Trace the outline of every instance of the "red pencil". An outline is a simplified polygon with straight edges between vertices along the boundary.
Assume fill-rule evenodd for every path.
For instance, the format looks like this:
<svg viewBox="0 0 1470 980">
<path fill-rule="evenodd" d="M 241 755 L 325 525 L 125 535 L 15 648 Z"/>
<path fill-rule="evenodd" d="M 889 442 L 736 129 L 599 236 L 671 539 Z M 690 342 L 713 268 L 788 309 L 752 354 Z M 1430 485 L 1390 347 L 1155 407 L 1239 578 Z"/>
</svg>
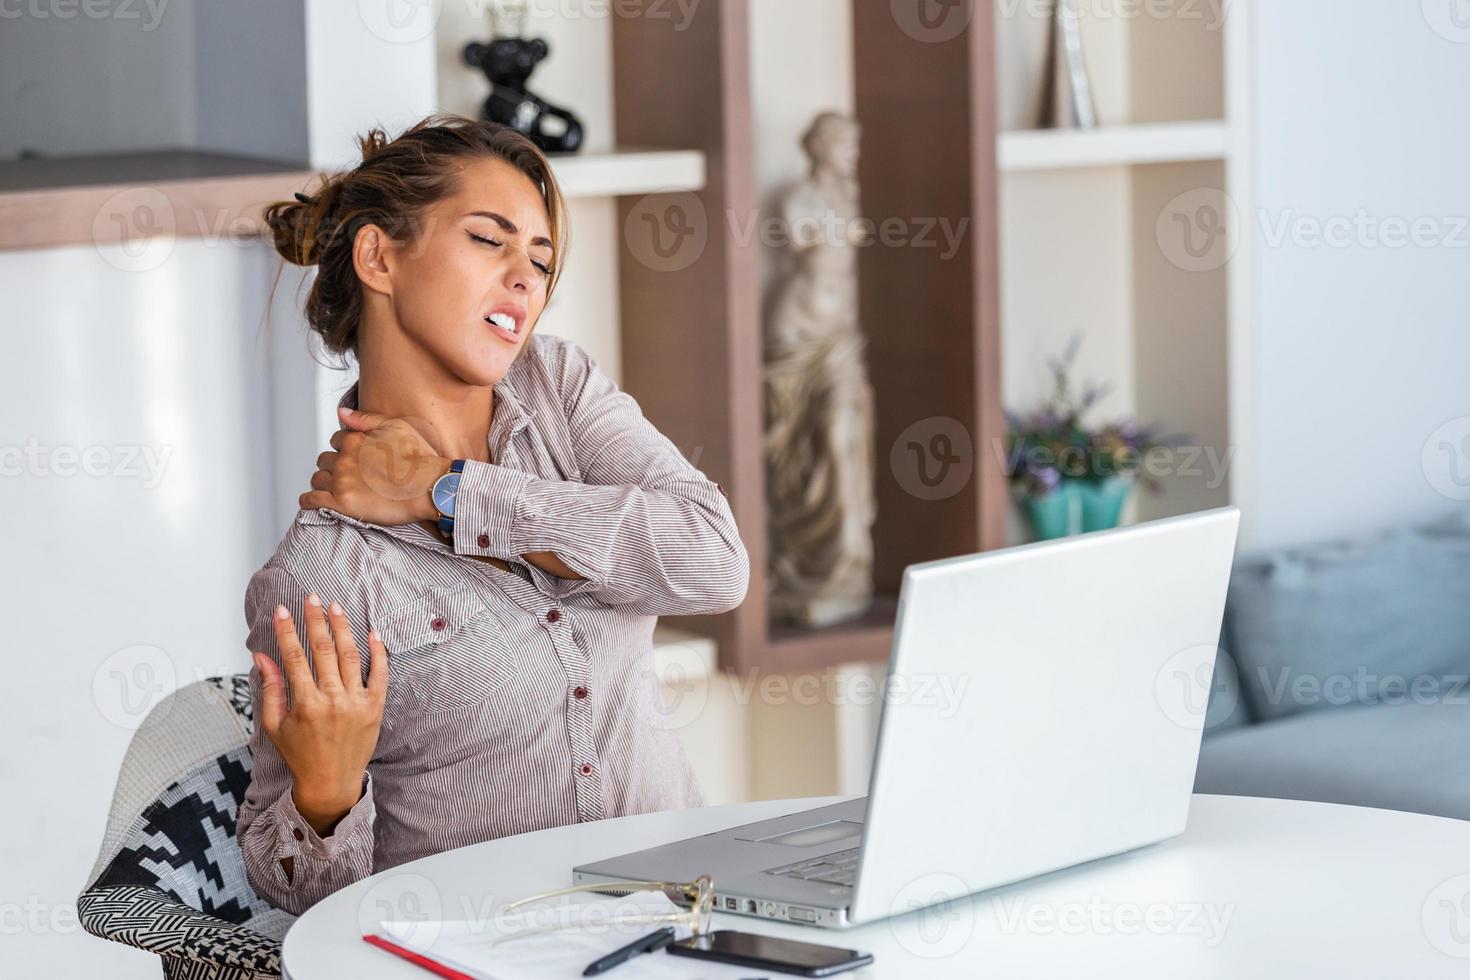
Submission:
<svg viewBox="0 0 1470 980">
<path fill-rule="evenodd" d="M 369 943 L 410 961 L 425 969 L 450 980 L 476 980 L 476 978 L 437 962 L 419 953 L 401 946 L 379 935 L 365 934 L 362 938 Z"/>
</svg>

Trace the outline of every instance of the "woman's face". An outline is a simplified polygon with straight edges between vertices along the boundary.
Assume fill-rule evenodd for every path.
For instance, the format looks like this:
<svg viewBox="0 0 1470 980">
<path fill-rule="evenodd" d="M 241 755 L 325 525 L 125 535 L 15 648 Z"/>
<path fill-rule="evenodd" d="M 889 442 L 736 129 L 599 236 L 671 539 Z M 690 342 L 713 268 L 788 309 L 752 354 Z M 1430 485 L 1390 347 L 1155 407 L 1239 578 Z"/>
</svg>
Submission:
<svg viewBox="0 0 1470 980">
<path fill-rule="evenodd" d="M 466 384 L 489 387 L 501 379 L 527 341 L 545 305 L 553 258 L 547 211 L 534 182 L 506 161 L 489 157 L 464 164 L 456 181 L 456 191 L 425 210 L 417 239 L 395 245 L 383 258 L 391 281 L 390 302 L 402 331 Z"/>
</svg>

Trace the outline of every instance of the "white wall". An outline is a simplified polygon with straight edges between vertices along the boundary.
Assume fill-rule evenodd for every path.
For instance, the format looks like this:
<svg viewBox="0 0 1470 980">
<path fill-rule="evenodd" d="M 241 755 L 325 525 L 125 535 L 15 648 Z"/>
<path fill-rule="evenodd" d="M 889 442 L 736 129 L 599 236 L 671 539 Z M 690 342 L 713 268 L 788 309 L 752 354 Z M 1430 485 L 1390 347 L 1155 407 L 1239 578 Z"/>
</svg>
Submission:
<svg viewBox="0 0 1470 980">
<path fill-rule="evenodd" d="M 351 4 L 335 0 L 305 0 L 306 62 L 306 95 L 311 166 L 319 168 L 353 167 L 361 160 L 356 138 L 366 129 L 378 125 L 393 135 L 435 109 L 435 17 L 440 5 L 387 2 Z"/>
<path fill-rule="evenodd" d="M 1255 207 L 1247 218 L 1256 254 L 1255 390 L 1252 477 L 1239 502 L 1252 510 L 1257 545 L 1303 540 L 1434 516 L 1470 498 L 1470 391 L 1466 368 L 1470 363 L 1470 184 L 1466 177 L 1470 133 L 1455 105 L 1470 86 L 1470 28 L 1457 28 L 1450 16 L 1456 0 L 1351 6 L 1320 0 L 1254 6 Z M 1373 223 L 1424 221 L 1431 244 L 1389 247 L 1381 230 L 1354 231 L 1350 223 L 1360 214 Z M 1348 233 L 1343 246 L 1316 243 L 1300 235 L 1335 219 Z M 1274 241 L 1282 223 L 1298 231 L 1298 240 Z"/>
<path fill-rule="evenodd" d="M 284 530 L 274 518 L 268 382 L 260 326 L 274 258 L 262 245 L 177 241 L 157 266 L 139 270 L 121 249 L 83 247 L 0 254 L 5 356 L 0 358 L 0 511 L 6 515 L 3 577 L 6 683 L 0 685 L 0 801 L 0 930 L 5 976 L 157 977 L 157 958 L 91 938 L 76 925 L 74 902 L 97 855 L 118 769 L 133 730 L 158 697 L 197 678 L 248 669 L 241 602 L 248 576 L 266 560 Z"/>
</svg>

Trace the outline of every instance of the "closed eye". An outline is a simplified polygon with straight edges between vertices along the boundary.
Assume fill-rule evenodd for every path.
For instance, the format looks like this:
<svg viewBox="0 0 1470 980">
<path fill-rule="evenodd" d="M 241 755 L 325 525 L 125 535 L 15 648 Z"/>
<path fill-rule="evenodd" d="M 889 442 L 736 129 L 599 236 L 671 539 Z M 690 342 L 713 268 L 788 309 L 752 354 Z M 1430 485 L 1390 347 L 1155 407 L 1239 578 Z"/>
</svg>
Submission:
<svg viewBox="0 0 1470 980">
<path fill-rule="evenodd" d="M 467 232 L 470 238 L 478 242 L 489 245 L 496 248 L 500 248 L 504 247 L 504 243 L 498 240 L 478 235 L 472 232 Z M 532 264 L 545 276 L 549 277 L 552 273 L 551 268 L 546 264 L 533 259 Z"/>
</svg>

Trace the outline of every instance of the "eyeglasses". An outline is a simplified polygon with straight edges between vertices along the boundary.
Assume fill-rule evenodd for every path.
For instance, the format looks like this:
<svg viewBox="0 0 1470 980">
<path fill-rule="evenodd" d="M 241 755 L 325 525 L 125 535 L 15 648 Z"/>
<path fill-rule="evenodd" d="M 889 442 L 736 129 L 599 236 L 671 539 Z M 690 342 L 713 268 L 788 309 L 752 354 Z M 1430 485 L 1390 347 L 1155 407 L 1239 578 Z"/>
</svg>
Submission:
<svg viewBox="0 0 1470 980">
<path fill-rule="evenodd" d="M 503 907 L 500 913 L 511 913 L 522 910 L 539 903 L 576 894 L 593 893 L 629 895 L 641 892 L 660 892 L 681 908 L 675 912 L 597 915 L 595 925 L 602 926 L 638 925 L 646 924 L 684 926 L 696 937 L 708 932 L 711 923 L 715 894 L 714 884 L 709 876 L 703 875 L 689 883 L 647 882 L 606 882 L 574 886 L 529 896 Z M 528 936 L 545 934 L 571 928 L 585 928 L 591 923 L 584 918 L 547 925 L 534 925 L 494 939 L 492 946 Z"/>
</svg>

